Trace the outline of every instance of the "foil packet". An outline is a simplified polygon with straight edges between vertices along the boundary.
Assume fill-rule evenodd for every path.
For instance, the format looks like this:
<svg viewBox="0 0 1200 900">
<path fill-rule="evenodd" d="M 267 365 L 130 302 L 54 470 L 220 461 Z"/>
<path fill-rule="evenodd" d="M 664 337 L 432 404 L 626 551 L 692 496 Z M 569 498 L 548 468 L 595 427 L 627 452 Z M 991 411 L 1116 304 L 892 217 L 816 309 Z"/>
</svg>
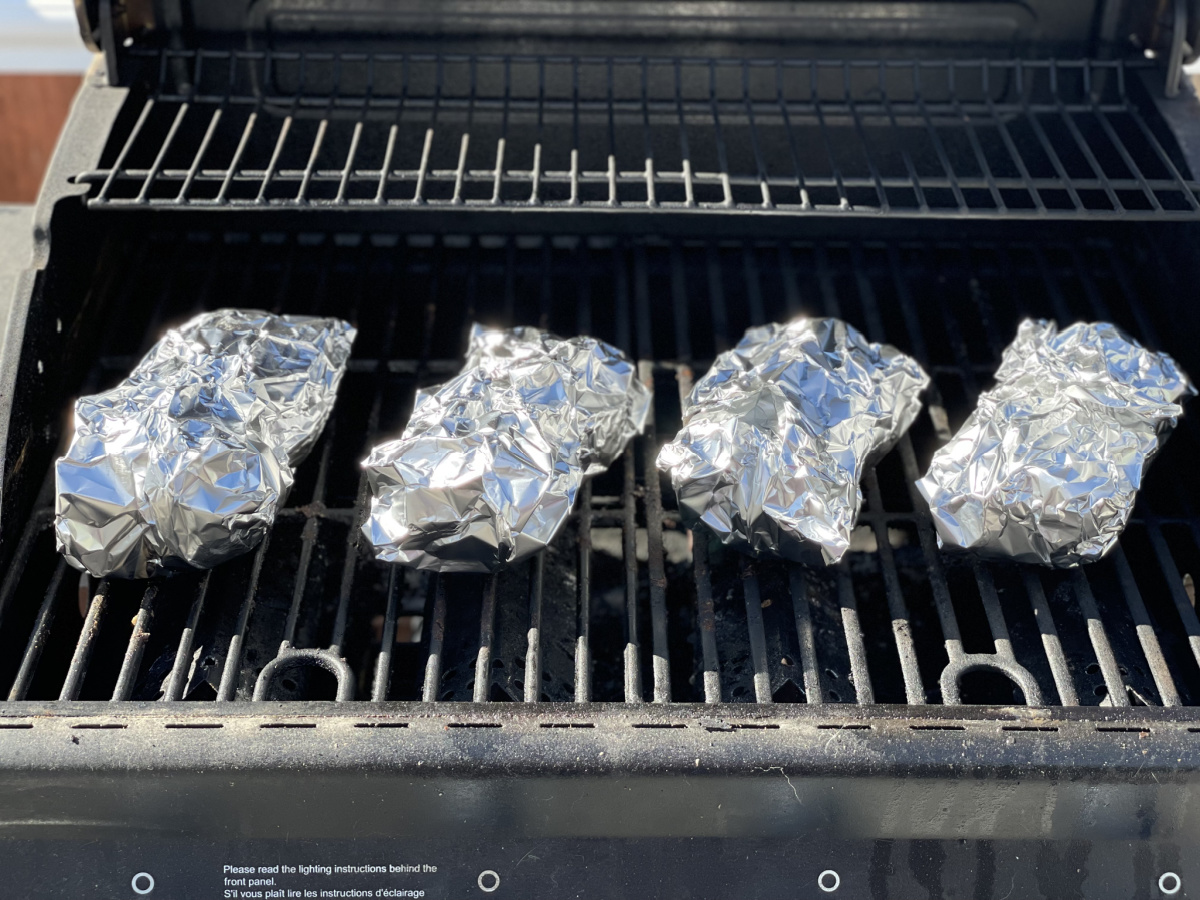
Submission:
<svg viewBox="0 0 1200 900">
<path fill-rule="evenodd" d="M 330 414 L 356 331 L 340 319 L 275 315 L 255 310 L 227 309 L 200 314 L 179 328 L 169 330 L 125 380 L 111 390 L 80 398 L 75 405 L 75 435 L 66 454 L 56 462 L 56 539 L 68 563 L 97 577 L 146 578 L 165 568 L 209 568 L 252 549 L 262 540 L 293 481 L 293 470 L 312 448 Z"/>
<path fill-rule="evenodd" d="M 460 374 L 438 387 L 418 392 L 412 417 L 400 438 L 375 447 L 363 463 L 372 491 L 370 514 L 362 529 L 381 560 L 443 572 L 489 572 L 528 557 L 546 546 L 568 517 L 584 477 L 604 471 L 645 426 L 651 401 L 651 391 L 638 380 L 636 368 L 618 349 L 588 336 L 562 339 L 531 327 L 489 331 L 476 324 L 472 329 L 467 360 Z"/>
<path fill-rule="evenodd" d="M 658 467 L 670 475 L 686 525 L 702 522 L 726 545 L 752 554 L 807 560 L 806 542 L 818 545 L 827 564 L 838 561 L 849 548 L 851 534 L 861 505 L 860 474 L 887 452 L 916 419 L 921 407 L 920 394 L 930 381 L 917 362 L 889 345 L 870 343 L 853 326 L 834 318 L 801 318 L 786 324 L 750 328 L 735 348 L 720 355 L 686 400 L 681 432 L 659 452 Z"/>
<path fill-rule="evenodd" d="M 929 503 L 940 544 L 973 549 L 980 554 L 1063 568 L 1098 560 L 1114 547 L 1130 515 L 1147 466 L 1182 414 L 1181 399 L 1196 392 L 1169 355 L 1149 351 L 1110 323 L 1079 323 L 1059 332 L 1054 321 L 1024 320 L 996 372 L 996 386 L 980 396 L 977 407 L 953 439 L 935 454 L 928 472 L 916 485 Z"/>
</svg>

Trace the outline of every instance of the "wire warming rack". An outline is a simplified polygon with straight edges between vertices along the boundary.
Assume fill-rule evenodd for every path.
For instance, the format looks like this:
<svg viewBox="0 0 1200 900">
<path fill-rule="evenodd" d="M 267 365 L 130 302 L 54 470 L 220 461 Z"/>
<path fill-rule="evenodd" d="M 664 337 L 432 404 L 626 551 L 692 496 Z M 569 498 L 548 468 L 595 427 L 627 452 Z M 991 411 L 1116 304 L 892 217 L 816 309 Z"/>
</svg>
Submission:
<svg viewBox="0 0 1200 900">
<path fill-rule="evenodd" d="M 1139 62 L 1122 60 L 764 60 L 163 50 L 134 52 L 145 76 L 131 92 L 97 168 L 77 174 L 93 207 L 475 209 L 873 215 L 1002 218 L 1200 219 L 1199 187 L 1153 104 Z"/>
</svg>

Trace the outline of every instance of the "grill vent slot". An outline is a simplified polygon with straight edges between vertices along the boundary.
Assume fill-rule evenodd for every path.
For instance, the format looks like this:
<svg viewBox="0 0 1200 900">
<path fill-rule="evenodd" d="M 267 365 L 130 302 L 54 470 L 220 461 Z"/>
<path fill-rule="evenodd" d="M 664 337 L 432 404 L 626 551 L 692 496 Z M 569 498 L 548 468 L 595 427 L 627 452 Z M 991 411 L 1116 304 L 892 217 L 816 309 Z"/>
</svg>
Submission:
<svg viewBox="0 0 1200 900">
<path fill-rule="evenodd" d="M 1002 726 L 1001 730 L 1004 732 L 1027 733 L 1057 733 L 1060 728 L 1052 726 Z"/>
<path fill-rule="evenodd" d="M 936 731 L 959 732 L 967 730 L 965 726 L 955 725 L 931 725 L 913 725 L 909 726 L 911 730 L 918 731 Z"/>
<path fill-rule="evenodd" d="M 222 723 L 168 723 L 163 726 L 168 729 L 190 729 L 195 730 L 218 729 L 223 727 Z"/>
</svg>

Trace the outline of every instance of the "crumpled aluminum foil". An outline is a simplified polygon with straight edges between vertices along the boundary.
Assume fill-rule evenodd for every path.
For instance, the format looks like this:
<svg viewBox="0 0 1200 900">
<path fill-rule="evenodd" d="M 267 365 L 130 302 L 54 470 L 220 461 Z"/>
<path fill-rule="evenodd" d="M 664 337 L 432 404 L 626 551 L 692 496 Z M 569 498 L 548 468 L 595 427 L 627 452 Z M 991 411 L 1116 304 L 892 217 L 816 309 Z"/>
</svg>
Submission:
<svg viewBox="0 0 1200 900">
<path fill-rule="evenodd" d="M 1170 356 L 1147 350 L 1110 323 L 1079 323 L 1059 332 L 1054 321 L 1024 320 L 1003 356 L 994 387 L 980 396 L 977 407 L 953 439 L 935 454 L 928 472 L 916 485 L 929 502 L 940 542 L 993 556 L 1068 568 L 1100 559 L 1115 545 L 1130 516 L 1146 467 L 1182 414 L 1181 399 L 1196 392 Z"/>
<path fill-rule="evenodd" d="M 864 468 L 883 456 L 916 419 L 921 407 L 919 396 L 930 380 L 917 362 L 890 346 L 871 343 L 845 322 L 830 318 L 801 318 L 786 324 L 750 328 L 736 348 L 720 355 L 706 375 L 695 386 L 685 406 L 683 429 L 660 453 L 657 466 L 670 475 L 686 525 L 702 522 L 725 544 L 755 554 L 806 560 L 804 541 L 820 545 L 826 563 L 837 562 L 847 550 L 862 498 L 858 482 Z"/>
<path fill-rule="evenodd" d="M 169 330 L 126 379 L 112 390 L 78 399 L 75 409 L 75 434 L 67 453 L 56 464 L 57 497 L 55 527 L 58 547 L 70 564 L 98 576 L 145 578 L 164 567 L 211 567 L 255 547 L 263 538 L 293 481 L 293 469 L 313 447 L 330 413 L 356 331 L 341 319 L 275 315 L 255 310 L 227 309 L 200 314 L 179 328 Z"/>
<path fill-rule="evenodd" d="M 603 472 L 645 424 L 651 401 L 650 390 L 638 380 L 636 368 L 618 349 L 589 337 L 559 338 L 530 327 L 491 331 L 474 324 L 466 364 L 458 376 L 433 389 L 418 392 L 413 415 L 400 438 L 375 447 L 363 464 L 373 492 L 370 515 L 362 527 L 379 559 L 444 572 L 489 572 L 528 557 L 547 545 L 569 515 L 584 476 Z"/>
</svg>

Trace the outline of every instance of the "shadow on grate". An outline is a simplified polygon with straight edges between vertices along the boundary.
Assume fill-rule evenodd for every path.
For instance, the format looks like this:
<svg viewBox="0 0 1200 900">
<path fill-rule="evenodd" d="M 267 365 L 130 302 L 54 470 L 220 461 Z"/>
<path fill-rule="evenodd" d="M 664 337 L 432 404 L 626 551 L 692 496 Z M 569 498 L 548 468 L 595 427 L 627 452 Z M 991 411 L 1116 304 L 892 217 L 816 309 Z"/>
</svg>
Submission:
<svg viewBox="0 0 1200 900">
<path fill-rule="evenodd" d="M 709 702 L 849 704 L 1187 705 L 1200 696 L 1200 627 L 1194 609 L 1193 575 L 1200 571 L 1200 486 L 1181 475 L 1197 451 L 1197 427 L 1189 415 L 1156 462 L 1128 533 L 1112 557 L 1080 571 L 1058 573 L 939 552 L 927 512 L 912 485 L 935 449 L 967 415 L 1022 315 L 1109 318 L 1200 371 L 1159 293 L 1178 289 L 1145 232 L 1124 229 L 1064 243 L 1048 231 L 1016 241 L 705 241 L 557 236 L 438 238 L 384 234 L 111 233 L 101 255 L 117 264 L 99 299 L 110 312 L 84 391 L 110 384 L 126 371 L 162 327 L 201 309 L 240 303 L 350 316 L 362 334 L 334 415 L 266 542 L 256 552 L 208 573 L 183 573 L 145 583 L 82 581 L 54 552 L 46 506 L 32 518 L 0 589 L 0 687 L 10 699 L 221 700 L 262 699 L 356 699 L 464 702 Z M 635 356 L 656 393 L 654 424 L 607 473 L 590 481 L 566 530 L 540 558 L 492 577 L 426 575 L 375 563 L 357 541 L 366 491 L 357 463 L 372 444 L 404 427 L 416 385 L 429 385 L 457 369 L 468 326 L 520 322 L 601 336 Z M 653 474 L 656 448 L 680 426 L 681 393 L 746 326 L 802 313 L 838 315 L 916 355 L 935 377 L 924 414 L 895 450 L 863 479 L 865 508 L 844 565 L 750 561 L 682 528 L 671 490 Z M 259 684 L 263 668 L 284 656 L 269 684 Z M 146 320 L 145 334 L 122 325 Z"/>
<path fill-rule="evenodd" d="M 867 61 L 288 53 L 280 51 L 133 51 L 130 60 L 144 68 L 149 84 L 132 91 L 96 169 L 77 174 L 93 206 L 499 208 L 932 215 L 964 217 L 1197 218 L 1197 183 L 1163 129 L 1136 62 L 1031 60 Z"/>
</svg>

